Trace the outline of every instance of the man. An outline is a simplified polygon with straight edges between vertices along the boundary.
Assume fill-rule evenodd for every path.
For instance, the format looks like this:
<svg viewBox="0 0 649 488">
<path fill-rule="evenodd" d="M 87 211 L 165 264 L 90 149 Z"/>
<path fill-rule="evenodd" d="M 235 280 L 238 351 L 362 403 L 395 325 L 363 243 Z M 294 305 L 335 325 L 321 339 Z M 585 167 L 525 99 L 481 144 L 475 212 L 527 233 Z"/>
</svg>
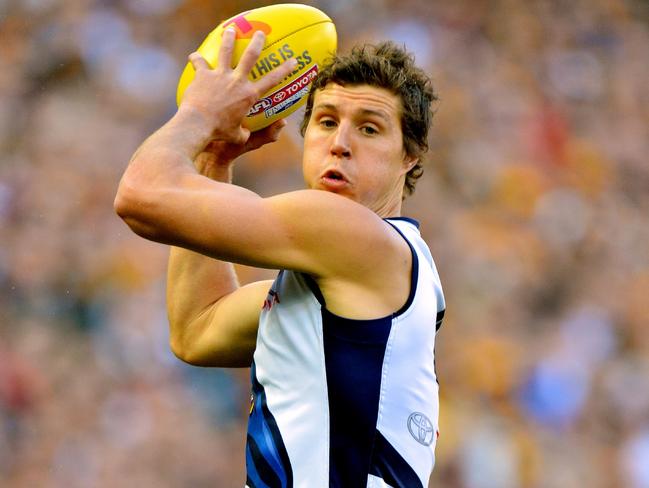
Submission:
<svg viewBox="0 0 649 488">
<path fill-rule="evenodd" d="M 304 143 L 303 172 L 308 189 L 264 198 L 230 183 L 232 161 L 239 155 L 276 139 L 283 121 L 251 135 L 241 124 L 248 110 L 261 95 L 295 68 L 290 60 L 259 81 L 249 82 L 247 75 L 260 54 L 265 36 L 257 32 L 235 69 L 230 69 L 234 32 L 225 31 L 216 70 L 195 52 L 189 57 L 197 73 L 174 117 L 139 147 L 122 178 L 115 204 L 118 213 L 138 235 L 172 245 L 168 277 L 168 308 L 173 352 L 186 362 L 206 366 L 251 366 L 252 400 L 247 442 L 247 487 L 425 487 L 434 463 L 438 413 L 438 394 L 434 363 L 435 334 L 443 316 L 444 302 L 437 272 L 415 221 L 400 217 L 404 188 L 413 190 L 431 121 L 430 105 L 434 98 L 430 82 L 408 54 L 390 43 L 356 50 L 322 70 L 310 93 L 303 127 Z M 239 286 L 231 262 L 281 270 L 276 280 Z"/>
</svg>

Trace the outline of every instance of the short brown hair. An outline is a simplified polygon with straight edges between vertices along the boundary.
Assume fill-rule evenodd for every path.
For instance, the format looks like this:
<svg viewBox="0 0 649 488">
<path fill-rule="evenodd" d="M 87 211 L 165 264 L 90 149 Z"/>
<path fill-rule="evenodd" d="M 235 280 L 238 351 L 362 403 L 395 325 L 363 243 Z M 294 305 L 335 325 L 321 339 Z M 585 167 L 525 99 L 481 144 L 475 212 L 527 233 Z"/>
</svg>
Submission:
<svg viewBox="0 0 649 488">
<path fill-rule="evenodd" d="M 315 93 L 331 82 L 341 85 L 368 85 L 387 89 L 399 97 L 402 105 L 401 126 L 406 154 L 410 157 L 417 158 L 418 162 L 406 175 L 404 190 L 406 194 L 412 194 L 416 181 L 423 173 L 422 157 L 428 150 L 428 133 L 432 123 L 432 102 L 438 99 L 433 90 L 431 79 L 423 70 L 415 65 L 414 56 L 401 47 L 390 41 L 385 41 L 375 45 L 369 44 L 354 47 L 347 56 L 335 55 L 326 66 L 322 69 L 313 83 L 307 100 L 305 113 L 301 125 L 301 135 L 305 134 L 312 112 Z"/>
</svg>

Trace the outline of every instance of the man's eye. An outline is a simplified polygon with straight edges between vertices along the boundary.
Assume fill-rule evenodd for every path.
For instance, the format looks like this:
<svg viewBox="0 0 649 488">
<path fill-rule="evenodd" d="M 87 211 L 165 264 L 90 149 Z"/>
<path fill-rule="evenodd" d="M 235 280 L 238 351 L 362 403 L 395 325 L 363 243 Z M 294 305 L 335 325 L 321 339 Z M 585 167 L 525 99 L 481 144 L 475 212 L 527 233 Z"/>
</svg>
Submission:
<svg viewBox="0 0 649 488">
<path fill-rule="evenodd" d="M 363 126 L 361 129 L 362 132 L 367 135 L 374 135 L 378 133 L 378 130 L 375 128 L 371 126 Z"/>
<path fill-rule="evenodd" d="M 323 119 L 320 121 L 320 125 L 327 128 L 331 128 L 335 127 L 336 124 L 334 120 L 330 119 Z"/>
</svg>

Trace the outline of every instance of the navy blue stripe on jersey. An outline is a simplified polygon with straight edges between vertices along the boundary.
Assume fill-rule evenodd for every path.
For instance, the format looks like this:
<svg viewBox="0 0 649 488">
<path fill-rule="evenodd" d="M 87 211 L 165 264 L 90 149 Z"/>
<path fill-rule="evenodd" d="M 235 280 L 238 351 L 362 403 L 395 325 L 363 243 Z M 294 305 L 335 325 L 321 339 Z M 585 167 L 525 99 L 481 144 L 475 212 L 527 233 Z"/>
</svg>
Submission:
<svg viewBox="0 0 649 488">
<path fill-rule="evenodd" d="M 423 488 L 421 480 L 413 469 L 379 431 L 376 432 L 375 444 L 369 471 L 373 475 L 382 478 L 384 482 L 394 488 Z"/>
<path fill-rule="evenodd" d="M 373 344 L 385 346 L 389 337 L 391 326 L 392 315 L 380 318 L 364 320 L 360 320 L 345 318 L 334 314 L 324 307 L 321 311 L 323 318 L 323 325 L 324 333 L 348 342 L 360 344 Z"/>
<path fill-rule="evenodd" d="M 302 274 L 307 285 L 320 304 L 324 307 L 326 304 L 324 297 L 317 283 L 313 277 L 305 273 Z"/>
<path fill-rule="evenodd" d="M 246 455 L 247 463 L 250 459 L 254 468 L 248 475 L 254 482 L 255 486 L 274 487 L 281 487 L 282 483 L 273 469 L 268 463 L 262 453 L 257 444 L 252 436 L 248 435 L 247 438 Z"/>
<path fill-rule="evenodd" d="M 395 315 L 398 316 L 404 313 L 411 305 L 414 299 L 416 293 L 419 273 L 419 263 L 418 256 L 413 246 L 401 231 L 399 228 L 392 224 L 388 220 L 384 220 L 389 224 L 397 231 L 408 245 L 410 249 L 412 257 L 411 272 L 411 280 L 409 296 L 407 300 L 401 308 L 397 311 Z M 401 218 L 400 219 L 412 220 L 413 219 Z"/>
<path fill-rule="evenodd" d="M 257 486 L 251 478 L 249 474 L 248 473 L 246 480 L 246 488 L 257 488 Z"/>
<path fill-rule="evenodd" d="M 436 318 L 436 333 L 441 328 L 443 320 L 445 313 L 445 309 L 443 309 L 437 313 Z M 434 353 L 433 366 L 435 374 L 437 384 L 440 386 L 438 374 L 437 376 L 436 359 L 437 355 L 435 353 L 435 348 L 436 344 L 435 343 L 434 349 Z"/>
<path fill-rule="evenodd" d="M 441 328 L 443 320 L 445 313 L 445 308 L 437 313 L 436 320 L 436 331 L 437 331 Z"/>
<path fill-rule="evenodd" d="M 262 482 L 256 468 L 249 445 L 247 443 L 246 448 L 246 485 L 252 488 L 257 488 L 263 486 Z"/>
<path fill-rule="evenodd" d="M 256 369 L 254 360 L 251 369 L 251 378 L 253 394 L 253 405 L 248 424 L 248 439 L 246 453 L 246 460 L 248 476 L 257 488 L 293 488 L 293 477 L 289 457 L 276 422 L 267 405 L 265 391 L 256 378 Z"/>
<path fill-rule="evenodd" d="M 366 485 L 377 420 L 383 362 L 386 344 L 390 333 L 392 317 L 370 320 L 353 320 L 336 316 L 323 307 L 322 311 L 325 359 L 330 418 L 330 453 L 329 486 L 337 488 L 358 487 Z"/>
<path fill-rule="evenodd" d="M 412 218 L 406 217 L 390 217 L 383 220 L 399 220 L 403 221 L 408 222 L 416 226 L 418 230 L 420 226 L 420 223 L 416 220 Z"/>
</svg>

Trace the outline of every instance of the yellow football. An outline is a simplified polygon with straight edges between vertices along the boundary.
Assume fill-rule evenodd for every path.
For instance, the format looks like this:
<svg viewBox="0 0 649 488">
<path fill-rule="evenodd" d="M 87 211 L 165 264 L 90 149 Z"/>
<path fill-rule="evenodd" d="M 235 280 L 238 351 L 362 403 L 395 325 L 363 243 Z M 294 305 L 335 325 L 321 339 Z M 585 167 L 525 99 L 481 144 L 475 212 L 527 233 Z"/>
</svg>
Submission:
<svg viewBox="0 0 649 488">
<path fill-rule="evenodd" d="M 325 60 L 334 54 L 337 46 L 337 38 L 335 26 L 330 18 L 320 10 L 310 6 L 298 4 L 277 4 L 244 12 L 222 22 L 207 37 L 197 50 L 213 68 L 216 66 L 223 33 L 225 28 L 234 27 L 236 34 L 232 67 L 236 65 L 251 39 L 254 32 L 261 29 L 266 35 L 265 45 L 256 64 L 249 75 L 250 80 L 258 80 L 289 58 L 295 58 L 298 63 L 293 73 L 263 95 L 253 106 L 244 120 L 244 125 L 252 131 L 259 130 L 292 113 L 305 103 L 310 85 Z M 195 72 L 192 65 L 188 63 L 179 80 L 177 91 L 177 103 L 180 104 L 184 91 L 194 78 Z"/>
</svg>

